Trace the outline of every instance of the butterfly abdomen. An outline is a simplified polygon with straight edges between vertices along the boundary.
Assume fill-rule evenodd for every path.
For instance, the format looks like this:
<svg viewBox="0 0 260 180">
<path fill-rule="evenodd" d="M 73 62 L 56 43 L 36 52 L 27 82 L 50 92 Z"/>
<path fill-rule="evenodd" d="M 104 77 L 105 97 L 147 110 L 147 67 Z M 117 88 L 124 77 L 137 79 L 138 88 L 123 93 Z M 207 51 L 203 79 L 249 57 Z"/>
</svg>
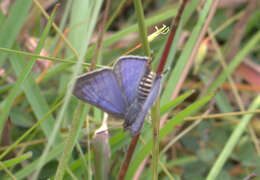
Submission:
<svg viewBox="0 0 260 180">
<path fill-rule="evenodd" d="M 145 101 L 149 94 L 151 90 L 153 82 L 154 73 L 151 70 L 150 72 L 144 75 L 140 81 L 138 88 L 138 99 L 141 101 Z"/>
</svg>

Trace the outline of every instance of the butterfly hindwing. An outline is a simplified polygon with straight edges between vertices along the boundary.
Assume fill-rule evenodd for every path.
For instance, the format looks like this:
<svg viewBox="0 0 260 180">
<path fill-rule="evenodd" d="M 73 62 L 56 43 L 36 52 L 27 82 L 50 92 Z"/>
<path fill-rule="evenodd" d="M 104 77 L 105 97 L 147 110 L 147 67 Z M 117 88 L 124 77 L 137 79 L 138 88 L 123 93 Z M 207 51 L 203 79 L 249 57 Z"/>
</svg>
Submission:
<svg viewBox="0 0 260 180">
<path fill-rule="evenodd" d="M 131 124 L 129 128 L 131 136 L 133 136 L 137 135 L 140 131 L 143 125 L 143 123 L 145 119 L 146 115 L 148 111 L 152 106 L 158 95 L 160 90 L 161 79 L 161 75 L 160 77 L 159 75 L 155 77 L 152 88 L 147 98 L 142 106 L 142 107 L 139 111 L 134 122 Z"/>
<path fill-rule="evenodd" d="M 97 70 L 83 75 L 78 78 L 73 92 L 75 96 L 82 100 L 99 108 L 110 114 L 114 115 L 116 117 L 120 118 L 124 118 L 124 114 L 127 107 L 127 104 L 125 98 L 122 93 L 122 92 L 115 75 L 112 69 L 106 68 L 102 68 L 104 69 Z"/>
<path fill-rule="evenodd" d="M 150 60 L 150 58 L 149 57 L 131 56 L 124 56 L 117 60 L 117 61 L 114 66 L 114 71 L 118 80 L 120 86 L 125 95 L 126 98 L 129 106 L 133 103 L 137 95 L 137 89 L 140 81 L 144 74 L 147 67 L 146 65 L 148 60 Z"/>
</svg>

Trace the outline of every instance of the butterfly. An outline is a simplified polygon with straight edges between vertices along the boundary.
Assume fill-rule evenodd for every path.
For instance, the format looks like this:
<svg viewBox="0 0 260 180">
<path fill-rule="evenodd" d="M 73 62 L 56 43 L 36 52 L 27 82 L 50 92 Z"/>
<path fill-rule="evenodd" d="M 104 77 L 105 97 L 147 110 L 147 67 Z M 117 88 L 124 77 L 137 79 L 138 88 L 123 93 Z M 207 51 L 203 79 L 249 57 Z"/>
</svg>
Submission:
<svg viewBox="0 0 260 180">
<path fill-rule="evenodd" d="M 131 136 L 135 136 L 140 132 L 147 113 L 153 104 L 160 91 L 161 75 L 156 74 L 151 71 L 151 58 L 142 56 L 122 56 L 117 60 L 112 68 L 103 68 L 84 74 L 77 78 L 73 93 L 78 98 L 83 101 L 95 106 L 117 118 L 124 119 L 124 129 L 130 131 Z"/>
</svg>

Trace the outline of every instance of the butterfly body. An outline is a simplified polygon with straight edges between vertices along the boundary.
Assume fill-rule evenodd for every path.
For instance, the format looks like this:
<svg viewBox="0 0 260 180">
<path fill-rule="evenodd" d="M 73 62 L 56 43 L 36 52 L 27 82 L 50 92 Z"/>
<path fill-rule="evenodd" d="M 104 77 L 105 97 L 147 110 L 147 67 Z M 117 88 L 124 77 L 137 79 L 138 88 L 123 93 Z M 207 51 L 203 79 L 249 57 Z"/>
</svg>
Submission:
<svg viewBox="0 0 260 180">
<path fill-rule="evenodd" d="M 149 57 L 133 56 L 123 56 L 117 60 L 113 68 L 104 68 L 82 75 L 77 79 L 73 94 L 80 99 L 99 108 L 108 113 L 118 118 L 125 119 L 124 126 L 125 129 L 129 129 L 131 136 L 134 136 L 140 132 L 142 126 L 146 115 L 148 111 L 153 104 L 159 92 L 160 86 L 161 76 L 151 72 L 150 67 L 151 60 Z"/>
<path fill-rule="evenodd" d="M 154 74 L 151 70 L 150 72 L 146 72 L 142 78 L 139 84 L 138 89 L 138 97 L 136 97 L 140 100 L 138 101 L 144 102 L 148 96 L 151 90 L 154 76 Z"/>
</svg>

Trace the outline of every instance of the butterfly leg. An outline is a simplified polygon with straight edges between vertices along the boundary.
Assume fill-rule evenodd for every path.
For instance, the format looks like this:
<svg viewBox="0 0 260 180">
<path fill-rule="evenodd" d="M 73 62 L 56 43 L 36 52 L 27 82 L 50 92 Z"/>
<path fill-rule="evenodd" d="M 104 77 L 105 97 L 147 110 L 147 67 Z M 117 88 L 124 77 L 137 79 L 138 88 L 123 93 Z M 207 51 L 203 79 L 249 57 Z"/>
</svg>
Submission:
<svg viewBox="0 0 260 180">
<path fill-rule="evenodd" d="M 165 74 L 169 72 L 170 71 L 170 67 L 169 67 L 165 69 L 162 74 L 164 75 Z"/>
</svg>

